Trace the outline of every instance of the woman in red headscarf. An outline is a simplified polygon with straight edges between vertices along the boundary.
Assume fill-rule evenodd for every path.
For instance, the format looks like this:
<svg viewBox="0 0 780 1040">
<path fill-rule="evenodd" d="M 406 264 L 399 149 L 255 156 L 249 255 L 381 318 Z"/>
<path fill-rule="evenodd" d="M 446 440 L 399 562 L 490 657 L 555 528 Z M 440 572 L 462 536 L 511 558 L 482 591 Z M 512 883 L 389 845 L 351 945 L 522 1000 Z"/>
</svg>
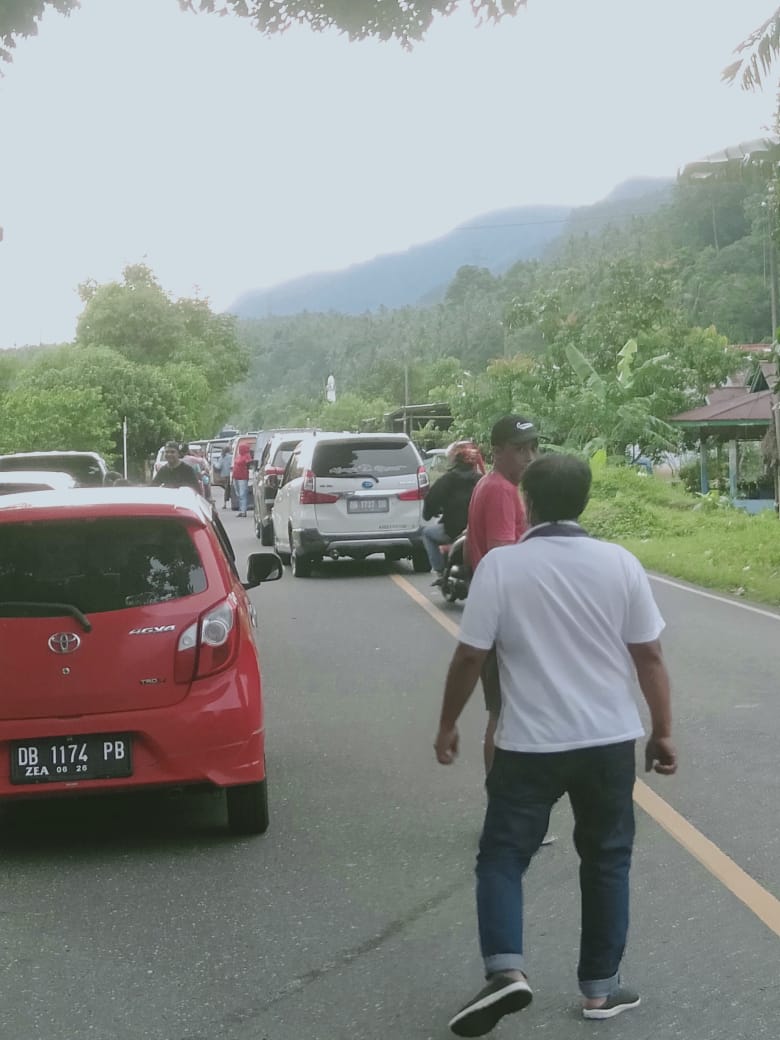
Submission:
<svg viewBox="0 0 780 1040">
<path fill-rule="evenodd" d="M 238 517 L 247 517 L 249 470 L 249 463 L 253 457 L 249 444 L 245 441 L 240 443 L 237 454 L 233 462 L 231 478 L 236 488 L 239 506 Z"/>
<path fill-rule="evenodd" d="M 450 544 L 466 527 L 469 504 L 474 487 L 485 471 L 484 462 L 477 446 L 472 441 L 459 441 L 450 446 L 447 453 L 449 468 L 430 488 L 423 505 L 423 519 L 432 521 L 423 528 L 422 535 L 432 568 L 440 579 L 444 566 L 444 561 L 440 549 L 442 545 Z"/>
</svg>

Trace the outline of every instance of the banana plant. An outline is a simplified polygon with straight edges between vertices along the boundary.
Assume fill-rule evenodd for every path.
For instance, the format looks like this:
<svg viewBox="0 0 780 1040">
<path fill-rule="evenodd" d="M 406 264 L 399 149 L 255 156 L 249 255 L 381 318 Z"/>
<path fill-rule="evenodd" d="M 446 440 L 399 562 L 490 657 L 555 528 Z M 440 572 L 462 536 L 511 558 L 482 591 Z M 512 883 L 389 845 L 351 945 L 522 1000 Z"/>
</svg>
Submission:
<svg viewBox="0 0 780 1040">
<path fill-rule="evenodd" d="M 593 409 L 589 408 L 590 431 L 580 431 L 585 434 L 583 448 L 590 453 L 602 450 L 622 450 L 624 445 L 641 439 L 647 441 L 656 448 L 673 449 L 679 440 L 678 433 L 672 426 L 652 413 L 652 397 L 633 393 L 638 376 L 653 367 L 663 363 L 670 355 L 658 355 L 635 367 L 638 346 L 635 339 L 629 339 L 618 352 L 614 379 L 604 378 L 577 348 L 570 344 L 565 348 L 568 361 L 599 413 L 598 421 L 604 426 L 596 436 L 589 436 L 595 418 Z"/>
</svg>

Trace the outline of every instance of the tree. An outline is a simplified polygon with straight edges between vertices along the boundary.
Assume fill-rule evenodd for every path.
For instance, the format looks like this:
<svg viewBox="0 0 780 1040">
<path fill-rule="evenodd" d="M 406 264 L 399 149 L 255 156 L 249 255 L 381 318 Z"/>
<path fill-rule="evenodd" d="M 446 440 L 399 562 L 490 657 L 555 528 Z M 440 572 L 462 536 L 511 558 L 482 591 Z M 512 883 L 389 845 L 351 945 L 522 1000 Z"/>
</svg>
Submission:
<svg viewBox="0 0 780 1040">
<path fill-rule="evenodd" d="M 22 371 L 13 388 L 13 395 L 23 397 L 26 393 L 34 401 L 39 394 L 50 395 L 61 390 L 66 399 L 76 401 L 79 390 L 88 390 L 92 396 L 84 400 L 83 406 L 88 408 L 93 401 L 99 413 L 99 428 L 106 431 L 100 449 L 118 458 L 123 452 L 122 419 L 127 418 L 129 427 L 128 462 L 139 471 L 145 458 L 169 438 L 184 438 L 200 427 L 195 425 L 197 401 L 187 378 L 181 376 L 174 365 L 169 369 L 133 363 L 108 347 L 65 346 L 49 353 Z M 68 405 L 65 412 L 66 420 L 81 423 L 89 421 L 83 416 L 74 418 L 74 405 Z M 200 393 L 209 396 L 201 375 Z M 67 445 L 67 438 L 58 445 Z"/>
<path fill-rule="evenodd" d="M 334 403 L 323 402 L 315 419 L 316 424 L 325 429 L 334 430 L 346 430 L 358 432 L 378 430 L 382 429 L 383 415 L 391 410 L 391 406 L 383 398 L 368 398 L 352 393 L 341 394 Z"/>
<path fill-rule="evenodd" d="M 123 282 L 113 282 L 98 286 L 91 282 L 85 283 L 78 288 L 85 307 L 78 320 L 76 335 L 77 341 L 83 345 L 109 347 L 132 361 L 140 363 L 165 364 L 184 346 L 186 338 L 184 318 L 153 276 L 152 272 L 143 265 L 130 265 L 123 270 Z"/>
<path fill-rule="evenodd" d="M 7 62 L 12 60 L 11 50 L 16 46 L 16 39 L 37 35 L 38 24 L 48 6 L 66 15 L 78 5 L 78 0 L 5 0 L 0 9 L 0 59 Z"/>
<path fill-rule="evenodd" d="M 335 28 L 353 40 L 371 37 L 383 40 L 395 39 L 407 48 L 423 38 L 436 16 L 450 14 L 459 7 L 465 6 L 466 0 L 409 0 L 386 2 L 375 0 L 177 0 L 182 11 L 236 16 L 251 21 L 256 29 L 265 35 L 279 34 L 299 23 L 317 32 Z M 4 0 L 0 9 L 0 60 L 11 61 L 16 39 L 36 35 L 39 23 L 48 7 L 67 15 L 79 7 L 79 0 Z M 502 17 L 515 15 L 527 0 L 468 0 L 478 22 L 499 21 Z"/>
<path fill-rule="evenodd" d="M 111 419 L 99 389 L 59 386 L 48 388 L 21 387 L 13 390 L 3 396 L 0 418 L 0 453 L 36 450 L 93 450 L 111 456 L 114 449 L 111 434 Z"/>
<path fill-rule="evenodd" d="M 780 7 L 772 15 L 736 47 L 735 53 L 741 56 L 723 71 L 722 78 L 728 82 L 733 82 L 739 77 L 743 89 L 750 90 L 761 89 L 765 79 L 780 54 Z"/>
<path fill-rule="evenodd" d="M 80 347 L 109 350 L 137 368 L 150 367 L 164 371 L 168 389 L 161 396 L 172 395 L 179 403 L 172 407 L 167 398 L 165 408 L 171 427 L 164 437 L 176 436 L 179 425 L 188 427 L 187 435 L 194 437 L 218 425 L 228 408 L 228 391 L 248 372 L 248 354 L 238 337 L 236 319 L 231 316 L 213 314 L 206 299 L 173 299 L 161 288 L 150 268 L 138 263 L 124 268 L 122 281 L 99 286 L 93 282 L 84 283 L 79 289 L 85 306 L 77 324 L 77 342 Z M 108 364 L 109 371 L 115 368 L 115 359 Z M 128 378 L 130 385 L 134 385 L 136 374 Z M 137 402 L 143 408 L 143 397 Z"/>
</svg>

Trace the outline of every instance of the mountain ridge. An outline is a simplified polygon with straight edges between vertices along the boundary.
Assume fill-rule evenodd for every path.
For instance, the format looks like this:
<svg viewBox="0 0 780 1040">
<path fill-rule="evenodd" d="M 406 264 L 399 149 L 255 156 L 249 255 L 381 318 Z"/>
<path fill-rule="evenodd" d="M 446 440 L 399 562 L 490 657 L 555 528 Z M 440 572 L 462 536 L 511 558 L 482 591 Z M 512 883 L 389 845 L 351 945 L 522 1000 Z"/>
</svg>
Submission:
<svg viewBox="0 0 780 1040">
<path fill-rule="evenodd" d="M 494 274 L 502 274 L 518 261 L 540 259 L 570 230 L 581 232 L 590 212 L 599 225 L 612 219 L 623 220 L 660 206 L 673 180 L 660 178 L 632 178 L 616 186 L 606 197 L 591 206 L 541 205 L 510 207 L 478 214 L 435 239 L 350 265 L 340 270 L 310 273 L 270 287 L 243 292 L 226 311 L 246 320 L 307 312 L 335 312 L 354 314 L 381 309 L 430 304 L 440 297 L 459 268 L 468 265 L 487 268 Z"/>
</svg>

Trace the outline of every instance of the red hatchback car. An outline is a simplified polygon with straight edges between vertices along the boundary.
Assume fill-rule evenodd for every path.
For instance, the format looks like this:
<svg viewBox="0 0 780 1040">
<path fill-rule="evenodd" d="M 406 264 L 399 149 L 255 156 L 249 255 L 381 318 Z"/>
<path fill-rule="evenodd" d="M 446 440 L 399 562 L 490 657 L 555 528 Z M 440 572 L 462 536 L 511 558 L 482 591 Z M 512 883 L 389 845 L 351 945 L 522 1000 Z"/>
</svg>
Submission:
<svg viewBox="0 0 780 1040">
<path fill-rule="evenodd" d="M 0 499 L 0 653 L 4 672 L 0 685 L 0 798 L 17 800 L 34 796 L 203 784 L 226 789 L 228 824 L 235 834 L 263 833 L 268 825 L 265 743 L 260 667 L 254 639 L 255 611 L 245 590 L 282 575 L 281 561 L 272 553 L 250 555 L 247 582 L 240 580 L 225 530 L 207 503 L 188 489 L 121 487 L 10 495 Z"/>
</svg>

